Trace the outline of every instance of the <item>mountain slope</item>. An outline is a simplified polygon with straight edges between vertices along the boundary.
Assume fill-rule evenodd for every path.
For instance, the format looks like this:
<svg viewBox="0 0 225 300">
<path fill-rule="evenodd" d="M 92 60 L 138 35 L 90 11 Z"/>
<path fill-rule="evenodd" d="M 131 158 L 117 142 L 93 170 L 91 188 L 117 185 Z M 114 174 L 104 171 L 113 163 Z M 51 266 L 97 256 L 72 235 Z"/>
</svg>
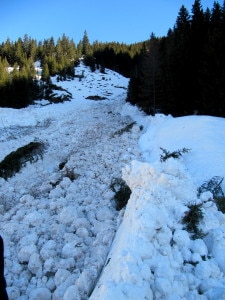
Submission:
<svg viewBox="0 0 225 300">
<path fill-rule="evenodd" d="M 84 74 L 84 78 L 58 83 L 54 77 L 52 82 L 59 85 L 72 94 L 72 100 L 55 105 L 44 102 L 19 110 L 0 108 L 0 123 L 1 139 L 0 162 L 11 152 L 33 141 L 41 142 L 44 146 L 44 153 L 36 161 L 25 163 L 20 172 L 6 181 L 0 177 L 0 232 L 5 242 L 5 272 L 10 299 L 66 300 L 81 299 L 174 299 L 225 299 L 225 263 L 223 255 L 225 249 L 224 214 L 218 209 L 211 192 L 205 191 L 199 196 L 196 189 L 215 175 L 224 178 L 225 148 L 224 119 L 205 116 L 193 116 L 178 118 L 163 115 L 147 116 L 134 107 L 125 102 L 128 80 L 108 69 L 104 75 L 97 71 L 93 74 L 81 64 L 75 74 Z M 133 192 L 125 210 L 119 212 L 115 210 L 114 193 L 110 187 L 113 179 L 122 177 Z M 203 235 L 195 240 L 182 219 L 190 213 L 190 207 L 200 207 L 202 214 L 198 228 Z M 178 159 L 171 158 L 161 163 L 162 148 L 171 153 L 184 147 L 190 149 Z M 86 97 L 96 99 L 108 98 L 100 101 L 87 100 Z M 223 181 L 220 188 L 225 188 Z"/>
</svg>

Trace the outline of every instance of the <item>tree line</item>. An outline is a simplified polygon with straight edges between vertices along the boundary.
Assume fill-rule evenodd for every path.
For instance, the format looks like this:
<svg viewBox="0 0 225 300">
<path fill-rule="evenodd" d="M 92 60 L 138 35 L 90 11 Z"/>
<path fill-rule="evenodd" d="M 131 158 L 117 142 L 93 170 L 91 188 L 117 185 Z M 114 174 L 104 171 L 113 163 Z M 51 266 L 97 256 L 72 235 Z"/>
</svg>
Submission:
<svg viewBox="0 0 225 300">
<path fill-rule="evenodd" d="M 177 116 L 192 114 L 205 114 L 219 116 L 225 116 L 225 11 L 225 1 L 222 7 L 218 2 L 214 2 L 212 9 L 208 8 L 204 11 L 200 0 L 196 0 L 193 2 L 191 15 L 183 5 L 180 9 L 173 29 L 169 29 L 167 37 L 157 38 L 152 34 L 149 40 L 144 43 L 138 62 L 133 70 L 128 89 L 127 100 L 139 106 L 145 111 L 150 114 L 154 114 L 160 112 Z"/>
<path fill-rule="evenodd" d="M 42 42 L 37 43 L 37 41 L 25 35 L 23 39 L 21 37 L 15 42 L 10 41 L 10 39 L 0 45 L 0 106 L 5 107 L 22 108 L 32 103 L 34 99 L 44 98 L 44 97 L 50 83 L 50 76 L 58 75 L 60 80 L 75 76 L 74 75 L 74 66 L 79 56 L 78 50 L 75 46 L 74 42 L 64 35 L 55 42 L 53 37 L 47 39 Z M 36 61 L 40 61 L 42 69 L 42 80 L 40 83 L 36 77 L 36 72 L 34 64 Z"/>
<path fill-rule="evenodd" d="M 129 45 L 116 42 L 104 43 L 96 41 L 91 44 L 86 31 L 77 45 L 70 39 L 64 35 L 55 42 L 54 37 L 38 42 L 26 35 L 15 42 L 8 40 L 0 45 L 0 106 L 21 108 L 29 105 L 34 99 L 43 98 L 49 89 L 51 76 L 57 75 L 58 80 L 65 80 L 76 76 L 74 67 L 79 63 L 79 59 L 83 57 L 84 63 L 90 67 L 92 71 L 99 69 L 104 73 L 106 67 L 130 78 L 127 95 L 127 101 L 138 106 L 150 115 L 159 112 L 176 116 L 191 114 L 206 114 L 225 117 L 225 0 L 223 6 L 214 1 L 213 7 L 203 10 L 201 0 L 195 0 L 192 6 L 191 14 L 182 4 L 173 28 L 168 30 L 167 36 L 161 37 L 156 37 L 153 32 L 148 40 Z M 42 69 L 42 76 L 41 81 L 35 80 L 34 61 L 40 61 Z M 8 66 L 13 67 L 13 72 L 8 72 Z"/>
<path fill-rule="evenodd" d="M 73 40 L 68 38 L 65 34 L 55 42 L 54 37 L 38 42 L 27 35 L 13 42 L 8 39 L 0 45 L 0 106 L 5 107 L 22 108 L 30 104 L 36 99 L 45 98 L 45 95 L 49 93 L 49 86 L 51 86 L 51 76 L 57 75 L 57 81 L 74 78 L 75 74 L 75 67 L 79 64 L 79 60 L 82 56 L 86 65 L 90 66 L 92 71 L 100 68 L 103 73 L 105 68 L 110 68 L 128 77 L 131 75 L 131 64 L 133 55 L 141 49 L 141 43 L 134 45 L 129 45 L 116 43 L 103 43 L 96 41 L 90 44 L 86 30 L 83 36 L 76 46 Z M 36 71 L 34 65 L 36 61 L 40 62 L 42 70 L 41 82 L 36 79 Z"/>
</svg>

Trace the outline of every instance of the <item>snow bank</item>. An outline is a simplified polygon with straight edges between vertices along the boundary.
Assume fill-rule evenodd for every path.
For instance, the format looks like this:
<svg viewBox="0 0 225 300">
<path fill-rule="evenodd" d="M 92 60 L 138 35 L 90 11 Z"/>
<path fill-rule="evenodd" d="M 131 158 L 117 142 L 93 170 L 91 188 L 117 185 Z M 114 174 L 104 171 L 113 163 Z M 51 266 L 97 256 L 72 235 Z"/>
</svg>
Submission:
<svg viewBox="0 0 225 300">
<path fill-rule="evenodd" d="M 139 141 L 145 162 L 141 161 L 134 161 L 123 169 L 123 178 L 132 190 L 132 194 L 127 206 L 122 223 L 116 235 L 105 266 L 100 279 L 90 299 L 166 299 L 207 299 L 224 298 L 224 261 L 222 253 L 225 249 L 224 242 L 224 226 L 225 218 L 212 201 L 212 196 L 210 192 L 202 194 L 201 199 L 197 198 L 197 186 L 205 181 L 216 175 L 224 176 L 225 172 L 221 166 L 225 164 L 225 159 L 216 154 L 224 152 L 225 147 L 224 142 L 223 119 L 210 117 L 192 117 L 174 118 L 170 116 L 158 115 L 154 117 L 146 117 L 141 122 L 145 130 Z M 205 234 L 205 238 L 193 240 L 182 223 L 182 219 L 188 210 L 188 205 L 202 203 L 202 209 L 204 218 L 200 226 Z M 185 147 L 192 149 L 178 161 L 171 158 L 164 163 L 160 163 L 160 146 L 171 152 Z M 138 112 L 135 120 L 140 121 L 140 113 Z M 134 108 L 129 111 L 134 116 Z"/>
</svg>

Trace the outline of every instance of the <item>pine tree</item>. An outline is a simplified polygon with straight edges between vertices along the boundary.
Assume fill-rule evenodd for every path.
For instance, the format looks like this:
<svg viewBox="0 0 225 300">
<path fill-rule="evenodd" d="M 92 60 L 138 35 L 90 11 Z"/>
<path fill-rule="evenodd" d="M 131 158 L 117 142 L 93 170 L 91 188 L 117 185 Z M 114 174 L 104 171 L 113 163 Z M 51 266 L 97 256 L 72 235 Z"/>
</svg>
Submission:
<svg viewBox="0 0 225 300">
<path fill-rule="evenodd" d="M 86 55 L 90 54 L 90 46 L 89 39 L 87 33 L 87 31 L 85 30 L 82 41 L 82 55 Z"/>
<path fill-rule="evenodd" d="M 48 82 L 50 78 L 50 74 L 49 69 L 47 62 L 45 62 L 42 68 L 42 78 L 41 76 L 42 81 L 44 81 Z"/>
</svg>

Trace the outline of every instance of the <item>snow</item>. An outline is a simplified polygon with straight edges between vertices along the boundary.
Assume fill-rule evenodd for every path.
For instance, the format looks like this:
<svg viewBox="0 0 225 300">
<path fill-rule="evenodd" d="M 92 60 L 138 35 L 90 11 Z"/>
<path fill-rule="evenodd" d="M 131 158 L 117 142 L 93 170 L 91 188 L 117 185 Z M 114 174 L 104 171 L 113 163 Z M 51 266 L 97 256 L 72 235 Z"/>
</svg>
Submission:
<svg viewBox="0 0 225 300">
<path fill-rule="evenodd" d="M 225 218 L 214 202 L 212 192 L 206 191 L 198 197 L 197 188 L 212 177 L 225 175 L 225 144 L 224 119 L 207 116 L 189 116 L 176 118 L 159 114 L 155 116 L 147 116 L 135 107 L 125 102 L 128 79 L 108 69 L 104 75 L 98 71 L 91 73 L 82 63 L 76 70 L 76 74 L 81 74 L 84 70 L 84 78 L 59 83 L 52 77 L 53 83 L 57 84 L 72 93 L 72 100 L 64 103 L 48 105 L 44 101 L 20 110 L 0 108 L 0 161 L 11 152 L 33 141 L 41 141 L 46 148 L 42 158 L 32 164 L 28 163 L 15 175 L 7 181 L 0 177 L 0 231 L 5 243 L 5 274 L 9 299 L 67 300 L 80 299 L 102 300 L 163 299 L 225 299 L 225 293 Z M 192 204 L 202 204 L 203 219 L 200 223 L 200 228 L 205 236 L 194 239 L 181 221 Z M 123 178 L 132 191 L 127 207 L 118 212 L 113 201 L 114 194 L 110 187 L 111 183 L 114 178 Z M 179 159 L 170 158 L 164 162 L 160 162 L 161 148 L 171 151 L 186 148 L 191 149 Z M 108 98 L 102 101 L 90 101 L 85 97 L 96 95 Z M 132 122 L 136 122 L 130 131 L 124 130 Z M 65 164 L 63 168 L 58 168 L 61 163 Z M 225 191 L 224 181 L 221 186 Z"/>
</svg>

